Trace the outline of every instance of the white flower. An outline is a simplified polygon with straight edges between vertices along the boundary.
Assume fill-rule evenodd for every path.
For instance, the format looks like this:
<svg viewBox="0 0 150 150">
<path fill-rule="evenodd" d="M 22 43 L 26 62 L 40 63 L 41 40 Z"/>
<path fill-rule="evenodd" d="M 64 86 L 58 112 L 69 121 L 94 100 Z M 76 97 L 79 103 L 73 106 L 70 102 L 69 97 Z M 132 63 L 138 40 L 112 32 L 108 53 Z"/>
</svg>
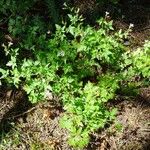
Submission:
<svg viewBox="0 0 150 150">
<path fill-rule="evenodd" d="M 8 47 L 12 46 L 14 44 L 12 42 L 8 42 Z"/>
<path fill-rule="evenodd" d="M 49 30 L 48 29 L 47 34 L 51 34 L 51 31 Z"/>
<path fill-rule="evenodd" d="M 108 16 L 110 13 L 106 11 L 105 14 L 105 16 Z"/>
<path fill-rule="evenodd" d="M 134 24 L 130 23 L 129 28 L 133 28 L 134 26 Z"/>
</svg>

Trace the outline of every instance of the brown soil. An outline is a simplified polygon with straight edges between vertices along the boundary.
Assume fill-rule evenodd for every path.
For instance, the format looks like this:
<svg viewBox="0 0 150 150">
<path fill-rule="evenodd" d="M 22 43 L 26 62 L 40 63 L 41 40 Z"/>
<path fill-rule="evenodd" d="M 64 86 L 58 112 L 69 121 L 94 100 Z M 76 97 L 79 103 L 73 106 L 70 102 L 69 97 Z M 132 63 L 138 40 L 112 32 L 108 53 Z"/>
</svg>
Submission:
<svg viewBox="0 0 150 150">
<path fill-rule="evenodd" d="M 52 103 L 52 101 L 47 101 L 36 105 L 31 107 L 26 105 L 26 109 L 23 109 L 22 105 L 16 105 L 16 101 L 20 103 L 20 98 L 23 102 L 25 99 L 25 95 L 20 91 L 15 93 L 19 93 L 19 96 L 16 94 L 10 97 L 10 90 L 6 91 L 0 91 L 4 93 L 0 96 L 1 111 L 0 109 L 1 121 L 1 131 L 5 132 L 1 140 L 1 144 L 4 145 L 4 138 L 9 139 L 7 143 L 2 149 L 5 150 L 21 150 L 40 149 L 46 150 L 50 149 L 67 150 L 74 150 L 67 143 L 68 134 L 66 130 L 60 127 L 59 121 L 63 114 L 61 106 L 57 103 Z M 91 141 L 88 146 L 85 150 L 144 150 L 148 149 L 150 141 L 150 101 L 148 101 L 150 88 L 141 89 L 141 95 L 136 98 L 130 98 L 120 97 L 110 103 L 110 107 L 114 107 L 118 108 L 117 118 L 115 122 L 107 127 L 103 130 L 92 134 L 91 137 Z M 16 137 L 15 132 L 17 135 L 18 143 L 14 142 Z M 16 110 L 23 110 L 23 112 L 19 112 Z M 8 95 L 9 97 L 9 103 L 5 103 L 8 102 Z"/>
<path fill-rule="evenodd" d="M 137 99 L 130 99 L 126 100 L 121 98 L 122 99 L 116 101 L 115 107 L 118 108 L 118 112 L 117 116 L 116 123 L 112 124 L 109 128 L 101 132 L 94 135 L 94 139 L 96 139 L 96 142 L 94 142 L 94 145 L 97 141 L 97 146 L 96 150 L 144 150 L 148 150 L 150 145 L 150 122 L 149 124 L 150 118 L 150 103 L 145 102 L 145 100 L 140 99 L 140 101 Z M 119 128 L 121 124 L 122 128 Z"/>
</svg>

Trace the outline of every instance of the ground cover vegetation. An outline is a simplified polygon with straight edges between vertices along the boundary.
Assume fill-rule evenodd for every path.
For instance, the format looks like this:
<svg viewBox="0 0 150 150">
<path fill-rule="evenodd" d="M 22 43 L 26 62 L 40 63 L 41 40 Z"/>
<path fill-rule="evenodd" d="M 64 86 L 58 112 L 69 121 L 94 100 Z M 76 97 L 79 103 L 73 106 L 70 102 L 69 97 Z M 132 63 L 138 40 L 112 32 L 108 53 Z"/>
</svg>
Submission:
<svg viewBox="0 0 150 150">
<path fill-rule="evenodd" d="M 71 8 L 66 5 L 66 2 L 63 6 L 65 17 L 61 18 L 57 9 L 60 8 L 51 0 L 45 0 L 43 7 L 48 10 L 40 13 L 37 6 L 37 10 L 33 11 L 35 3 L 39 5 L 37 0 L 32 1 L 28 0 L 24 3 L 20 1 L 15 1 L 7 0 L 6 2 L 2 1 L 0 3 L 2 16 L 0 16 L 2 26 L 5 30 L 5 24 L 8 24 L 8 34 L 3 37 L 4 33 L 0 35 L 4 40 L 0 52 L 2 55 L 0 71 L 1 75 L 0 80 L 1 85 L 6 85 L 15 88 L 22 89 L 27 93 L 29 101 L 34 104 L 47 99 L 53 99 L 55 102 L 55 97 L 58 97 L 64 111 L 64 115 L 60 120 L 60 126 L 67 129 L 69 131 L 68 142 L 71 146 L 82 149 L 89 144 L 91 134 L 99 129 L 103 128 L 115 120 L 117 109 L 107 107 L 107 101 L 113 101 L 119 92 L 120 91 L 134 93 L 139 87 L 143 87 L 149 85 L 150 69 L 150 42 L 148 39 L 142 47 L 138 47 L 135 51 L 124 45 L 124 40 L 128 38 L 133 27 L 132 23 L 126 31 L 121 30 L 115 30 L 113 26 L 113 22 L 110 18 L 108 12 L 102 17 L 97 20 L 95 28 L 84 24 L 84 19 L 77 8 Z M 46 17 L 50 12 L 51 18 Z M 135 80 L 138 76 L 140 80 Z M 112 2 L 117 4 L 116 0 Z M 36 12 L 34 15 L 31 11 Z M 52 22 L 47 21 L 52 20 Z"/>
</svg>

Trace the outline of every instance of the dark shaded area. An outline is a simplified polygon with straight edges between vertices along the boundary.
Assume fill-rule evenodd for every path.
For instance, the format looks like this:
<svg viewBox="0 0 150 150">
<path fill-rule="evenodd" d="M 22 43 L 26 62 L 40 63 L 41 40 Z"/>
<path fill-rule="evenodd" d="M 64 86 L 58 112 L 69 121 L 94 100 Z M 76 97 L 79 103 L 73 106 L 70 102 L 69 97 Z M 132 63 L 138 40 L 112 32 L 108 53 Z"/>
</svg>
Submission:
<svg viewBox="0 0 150 150">
<path fill-rule="evenodd" d="M 145 26 L 150 25 L 150 1 L 148 0 L 128 0 L 126 1 L 121 1 L 120 3 L 121 13 L 123 16 L 123 21 L 124 21 L 129 24 L 129 23 L 133 23 L 138 31 L 139 28 L 139 26 L 141 31 Z"/>
<path fill-rule="evenodd" d="M 135 25 L 136 30 L 138 30 L 140 28 L 141 31 L 142 29 L 143 28 L 149 26 L 150 22 L 150 1 L 148 0 L 121 0 L 116 4 L 110 3 L 110 1 L 106 1 L 105 3 L 97 3 L 97 2 L 93 0 L 89 1 L 91 0 L 84 1 L 86 0 L 80 1 L 82 0 L 73 0 L 74 6 L 81 8 L 80 9 L 80 11 L 86 19 L 85 21 L 90 24 L 94 25 L 96 20 L 100 18 L 102 16 L 104 16 L 106 11 L 110 13 L 110 15 L 114 20 L 118 19 L 125 23 L 129 24 L 132 23 Z"/>
<path fill-rule="evenodd" d="M 149 140 L 146 142 L 148 143 L 143 146 L 143 150 L 149 150 L 150 146 L 150 140 Z"/>
<path fill-rule="evenodd" d="M 4 93 L 5 94 L 1 95 L 3 97 L 0 97 L 0 101 L 2 109 L 0 113 L 0 141 L 2 140 L 3 136 L 5 136 L 10 131 L 12 127 L 11 123 L 16 121 L 17 117 L 21 115 L 21 118 L 22 116 L 25 123 L 26 121 L 26 114 L 22 115 L 20 114 L 22 114 L 32 107 L 32 104 L 28 101 L 27 96 L 23 91 L 16 91 L 6 92 L 6 89 L 4 90 L 5 89 L 1 90 L 0 91 Z M 3 106 L 4 104 L 4 108 Z"/>
</svg>

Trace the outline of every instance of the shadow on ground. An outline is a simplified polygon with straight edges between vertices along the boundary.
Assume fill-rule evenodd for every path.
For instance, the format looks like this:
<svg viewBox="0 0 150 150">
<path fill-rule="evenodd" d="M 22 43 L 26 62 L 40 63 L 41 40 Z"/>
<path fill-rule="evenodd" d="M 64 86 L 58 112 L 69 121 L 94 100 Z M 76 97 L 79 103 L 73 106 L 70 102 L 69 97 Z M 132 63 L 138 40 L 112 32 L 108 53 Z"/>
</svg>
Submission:
<svg viewBox="0 0 150 150">
<path fill-rule="evenodd" d="M 10 132 L 12 127 L 11 123 L 14 122 L 18 115 L 19 116 L 20 116 L 30 108 L 32 107 L 32 104 L 27 100 L 27 96 L 26 95 L 23 91 L 9 90 L 0 88 L 0 120 L 0 142 L 5 135 Z M 22 115 L 22 116 L 25 122 L 26 115 Z"/>
</svg>

